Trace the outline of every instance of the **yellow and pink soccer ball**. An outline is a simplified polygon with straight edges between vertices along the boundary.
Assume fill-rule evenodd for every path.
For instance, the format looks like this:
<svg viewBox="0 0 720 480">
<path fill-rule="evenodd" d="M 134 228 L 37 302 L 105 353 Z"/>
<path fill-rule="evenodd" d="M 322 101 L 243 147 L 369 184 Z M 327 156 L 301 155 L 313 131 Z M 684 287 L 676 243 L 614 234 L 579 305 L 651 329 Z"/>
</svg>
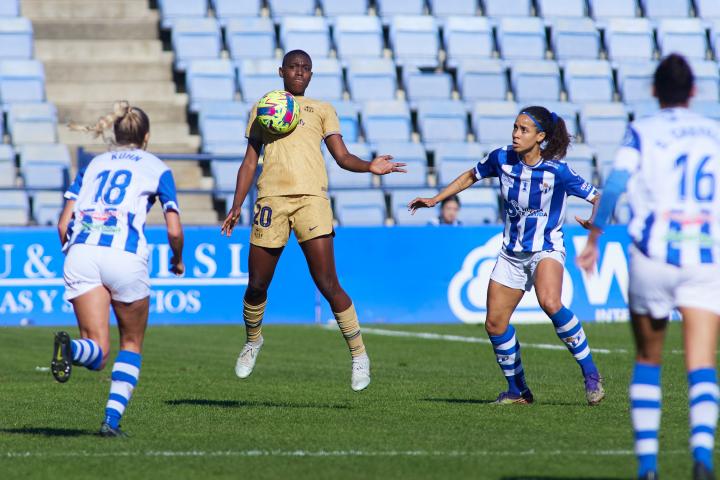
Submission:
<svg viewBox="0 0 720 480">
<path fill-rule="evenodd" d="M 292 94 L 283 90 L 274 90 L 264 95 L 257 103 L 257 120 L 265 130 L 272 134 L 283 135 L 292 132 L 298 123 L 300 115 L 300 108 L 298 103 Z"/>
</svg>

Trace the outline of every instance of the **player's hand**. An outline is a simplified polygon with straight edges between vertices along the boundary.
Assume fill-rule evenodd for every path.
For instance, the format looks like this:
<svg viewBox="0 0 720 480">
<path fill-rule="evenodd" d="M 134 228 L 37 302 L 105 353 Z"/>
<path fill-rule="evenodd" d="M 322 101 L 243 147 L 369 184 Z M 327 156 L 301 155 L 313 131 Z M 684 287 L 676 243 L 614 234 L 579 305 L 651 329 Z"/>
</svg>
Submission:
<svg viewBox="0 0 720 480">
<path fill-rule="evenodd" d="M 580 225 L 587 230 L 592 230 L 592 219 L 583 219 L 575 215 L 575 219 L 578 223 Z"/>
<path fill-rule="evenodd" d="M 174 255 L 170 261 L 170 271 L 177 276 L 182 276 L 185 271 L 185 266 L 182 259 L 177 259 Z"/>
<path fill-rule="evenodd" d="M 381 155 L 370 161 L 369 171 L 374 174 L 379 175 L 383 175 L 395 172 L 406 173 L 407 170 L 403 168 L 407 164 L 398 162 L 394 162 L 390 161 L 394 158 L 390 155 Z"/>
<path fill-rule="evenodd" d="M 422 198 L 418 197 L 411 201 L 408 205 L 408 209 L 411 213 L 411 215 L 414 215 L 415 211 L 420 208 L 430 208 L 435 206 L 438 202 L 432 198 Z"/>
<path fill-rule="evenodd" d="M 228 213 L 222 225 L 221 230 L 221 235 L 231 236 L 232 232 L 234 228 L 237 224 L 240 218 L 241 214 L 241 207 L 237 206 L 233 206 Z"/>
<path fill-rule="evenodd" d="M 599 254 L 598 249 L 596 242 L 588 240 L 584 248 L 580 254 L 576 258 L 576 265 L 587 273 L 591 274 L 593 271 L 597 262 Z"/>
</svg>

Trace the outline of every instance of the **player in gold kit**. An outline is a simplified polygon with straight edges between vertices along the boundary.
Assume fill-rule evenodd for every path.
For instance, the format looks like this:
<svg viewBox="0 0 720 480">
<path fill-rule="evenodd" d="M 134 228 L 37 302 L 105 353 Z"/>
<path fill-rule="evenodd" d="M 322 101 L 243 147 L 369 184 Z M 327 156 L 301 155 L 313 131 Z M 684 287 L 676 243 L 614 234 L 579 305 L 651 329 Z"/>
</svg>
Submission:
<svg viewBox="0 0 720 480">
<path fill-rule="evenodd" d="M 336 274 L 333 246 L 333 216 L 327 192 L 328 180 L 320 145 L 323 139 L 329 151 L 340 167 L 353 172 L 369 172 L 379 175 L 405 171 L 402 163 L 392 162 L 390 155 L 380 155 L 368 163 L 349 153 L 340 133 L 339 120 L 333 107 L 328 103 L 304 97 L 304 93 L 312 77 L 312 60 L 303 50 L 292 50 L 285 55 L 278 74 L 283 78 L 285 90 L 293 94 L 300 107 L 300 119 L 296 128 L 287 135 L 273 135 L 264 130 L 256 120 L 256 106 L 251 112 L 246 133 L 248 146 L 238 173 L 233 205 L 222 226 L 222 233 L 230 236 L 240 217 L 241 207 L 253 181 L 262 147 L 264 147 L 263 170 L 257 182 L 257 200 L 255 204 L 249 254 L 249 280 L 243 303 L 243 315 L 246 327 L 247 340 L 238 358 L 235 370 L 239 378 L 246 378 L 251 374 L 263 341 L 261 326 L 267 299 L 267 292 L 280 256 L 292 230 L 295 234 L 307 261 L 314 282 L 329 303 L 352 356 L 351 388 L 358 392 L 370 384 L 370 363 L 362 338 L 355 308 L 350 298 L 340 285 Z"/>
</svg>

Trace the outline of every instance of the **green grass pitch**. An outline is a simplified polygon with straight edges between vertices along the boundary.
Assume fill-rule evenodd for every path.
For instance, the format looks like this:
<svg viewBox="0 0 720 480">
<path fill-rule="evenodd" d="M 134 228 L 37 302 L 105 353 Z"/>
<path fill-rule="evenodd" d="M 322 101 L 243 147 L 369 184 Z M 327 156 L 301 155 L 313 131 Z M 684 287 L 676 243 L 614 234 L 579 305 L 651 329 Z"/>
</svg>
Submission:
<svg viewBox="0 0 720 480">
<path fill-rule="evenodd" d="M 365 334 L 365 339 L 372 361 L 373 382 L 367 391 L 356 393 L 349 389 L 350 359 L 339 331 L 312 326 L 269 326 L 264 327 L 265 343 L 253 375 L 245 381 L 235 378 L 233 367 L 245 336 L 243 326 L 183 326 L 153 327 L 148 330 L 139 384 L 122 424 L 131 439 L 105 439 L 94 436 L 101 422 L 109 386 L 110 368 L 98 373 L 76 368 L 68 384 L 56 384 L 49 373 L 35 368 L 48 366 L 52 348 L 51 328 L 0 328 L 0 479 L 66 478 L 79 479 L 183 478 L 320 479 L 390 478 L 553 479 L 629 479 L 635 472 L 627 395 L 633 348 L 628 324 L 585 324 L 592 347 L 612 350 L 594 356 L 606 380 L 607 399 L 598 407 L 586 406 L 579 369 L 567 351 L 538 348 L 538 344 L 561 345 L 550 325 L 517 326 L 528 381 L 536 396 L 536 405 L 503 407 L 489 404 L 505 385 L 489 345 L 445 340 Z M 687 387 L 682 359 L 680 325 L 671 325 L 665 355 L 660 469 L 664 479 L 689 478 Z M 463 325 L 374 326 L 378 328 L 485 338 L 483 327 Z"/>
</svg>

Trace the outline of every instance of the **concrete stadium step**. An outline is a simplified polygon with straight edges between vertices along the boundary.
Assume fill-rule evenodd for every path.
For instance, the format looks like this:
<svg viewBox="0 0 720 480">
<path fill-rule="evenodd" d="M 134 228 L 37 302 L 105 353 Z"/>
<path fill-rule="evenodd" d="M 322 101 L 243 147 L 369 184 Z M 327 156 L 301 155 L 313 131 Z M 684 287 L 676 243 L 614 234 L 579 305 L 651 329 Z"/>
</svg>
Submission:
<svg viewBox="0 0 720 480">
<path fill-rule="evenodd" d="M 159 145 L 191 143 L 194 145 L 195 141 L 189 142 L 193 138 L 198 138 L 189 135 L 189 128 L 187 124 L 183 123 L 151 123 L 150 136 L 150 142 L 151 146 Z M 73 131 L 68 128 L 60 127 L 58 131 L 60 142 L 65 143 L 79 145 L 104 145 L 102 138 L 93 139 L 92 134 L 83 132 Z M 180 152 L 187 152 L 187 149 Z"/>
<path fill-rule="evenodd" d="M 61 82 L 59 83 L 47 83 L 46 88 L 47 98 L 51 101 L 61 101 L 66 103 L 75 102 L 99 102 L 111 99 L 126 99 L 131 102 L 140 103 L 144 101 L 161 101 L 174 102 L 176 93 L 174 84 L 170 82 L 97 82 L 71 83 Z"/>
<path fill-rule="evenodd" d="M 150 118 L 151 129 L 154 128 L 155 123 L 172 123 L 176 122 L 183 123 L 187 122 L 187 97 L 183 94 L 178 94 L 172 103 L 164 102 L 146 101 L 137 103 L 137 106 L 143 109 Z M 113 101 L 105 101 L 103 102 L 94 102 L 56 103 L 58 110 L 58 118 L 60 123 L 67 123 L 71 121 L 78 123 L 90 123 L 111 112 Z"/>
<path fill-rule="evenodd" d="M 22 0 L 21 5 L 21 14 L 33 20 L 40 18 L 61 18 L 74 19 L 93 18 L 144 17 L 148 15 L 149 10 L 147 0 Z"/>
<path fill-rule="evenodd" d="M 188 209 L 188 204 L 183 202 L 179 197 L 178 202 L 180 203 L 181 215 L 180 214 L 182 225 L 217 225 L 219 233 L 220 220 L 217 212 L 212 209 Z M 155 205 L 148 214 L 146 222 L 149 225 L 165 225 L 162 209 Z M 210 194 L 205 195 L 211 200 Z"/>
<path fill-rule="evenodd" d="M 147 16 L 134 18 L 113 18 L 109 17 L 84 19 L 72 18 L 42 17 L 32 19 L 35 40 L 56 39 L 64 40 L 79 39 L 116 40 L 154 40 L 158 38 L 158 26 L 159 16 L 157 11 L 150 11 Z"/>
<path fill-rule="evenodd" d="M 172 54 L 166 52 L 163 56 L 152 61 L 137 62 L 133 61 L 112 61 L 88 62 L 81 59 L 75 61 L 57 60 L 44 62 L 47 83 L 53 83 L 79 81 L 98 82 L 110 80 L 114 82 L 161 81 L 172 82 Z"/>
<path fill-rule="evenodd" d="M 139 61 L 151 61 L 160 57 L 163 53 L 161 40 L 154 40 L 39 40 L 35 41 L 35 58 L 42 61 L 49 61 L 63 59 L 82 59 L 86 61 L 99 60 L 111 58 L 132 62 Z"/>
</svg>

